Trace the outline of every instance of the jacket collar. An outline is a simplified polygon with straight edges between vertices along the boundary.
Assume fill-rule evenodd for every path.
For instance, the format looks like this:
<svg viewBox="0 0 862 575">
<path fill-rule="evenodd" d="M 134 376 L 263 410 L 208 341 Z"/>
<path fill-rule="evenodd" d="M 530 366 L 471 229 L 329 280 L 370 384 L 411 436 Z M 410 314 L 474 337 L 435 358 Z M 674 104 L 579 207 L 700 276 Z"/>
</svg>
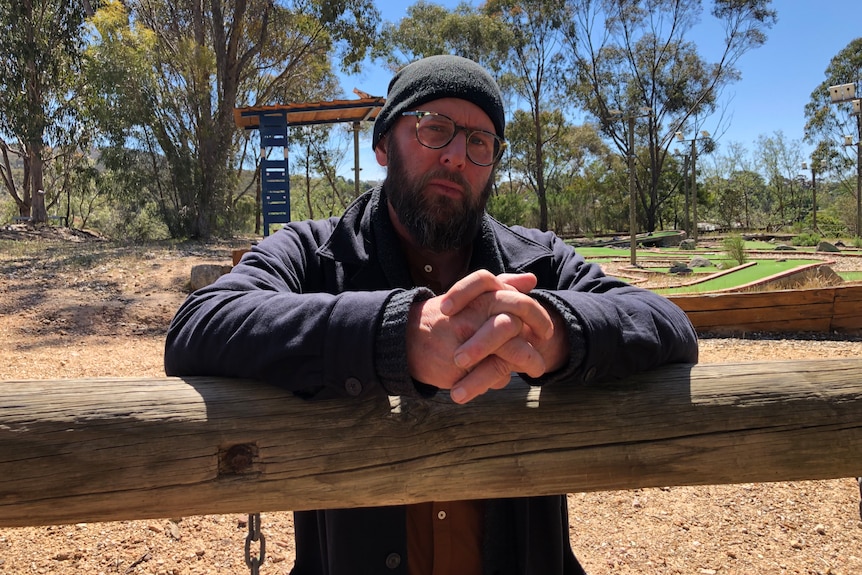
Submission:
<svg viewBox="0 0 862 575">
<path fill-rule="evenodd" d="M 348 206 L 329 238 L 317 251 L 320 256 L 332 260 L 365 268 L 374 261 L 378 261 L 391 286 L 411 287 L 404 257 L 386 206 L 386 198 L 382 186 L 377 186 L 358 198 Z M 538 260 L 552 256 L 551 250 L 545 246 L 494 219 L 486 212 L 483 217 L 481 229 L 475 241 L 469 270 L 486 269 L 495 274 L 523 271 Z"/>
</svg>

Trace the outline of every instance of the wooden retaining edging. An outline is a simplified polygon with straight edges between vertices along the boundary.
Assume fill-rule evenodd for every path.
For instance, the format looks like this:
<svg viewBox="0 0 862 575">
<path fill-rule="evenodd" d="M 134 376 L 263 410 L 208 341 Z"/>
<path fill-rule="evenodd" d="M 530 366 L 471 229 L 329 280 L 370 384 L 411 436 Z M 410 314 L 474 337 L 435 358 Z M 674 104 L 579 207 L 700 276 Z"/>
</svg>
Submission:
<svg viewBox="0 0 862 575">
<path fill-rule="evenodd" d="M 827 288 L 796 290 L 781 290 L 746 293 L 714 293 L 665 296 L 685 311 L 698 332 L 709 333 L 781 332 L 862 333 L 862 284 Z"/>
</svg>

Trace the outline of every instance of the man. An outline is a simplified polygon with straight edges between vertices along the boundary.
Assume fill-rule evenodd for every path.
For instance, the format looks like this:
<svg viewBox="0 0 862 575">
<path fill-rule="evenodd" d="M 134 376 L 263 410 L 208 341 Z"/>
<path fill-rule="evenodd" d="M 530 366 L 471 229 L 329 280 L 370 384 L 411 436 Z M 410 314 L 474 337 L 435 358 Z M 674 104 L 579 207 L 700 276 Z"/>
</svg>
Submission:
<svg viewBox="0 0 862 575">
<path fill-rule="evenodd" d="M 696 362 L 697 338 L 685 314 L 665 298 L 605 276 L 597 265 L 587 263 L 554 234 L 500 224 L 485 213 L 495 167 L 504 149 L 505 120 L 501 94 L 492 77 L 473 61 L 453 56 L 435 56 L 406 65 L 390 82 L 386 103 L 374 124 L 373 145 L 378 162 L 388 168 L 385 182 L 351 203 L 341 218 L 293 223 L 259 243 L 232 271 L 210 286 L 192 294 L 177 313 L 167 336 L 165 366 L 170 375 L 212 375 L 254 378 L 284 386 L 307 398 L 378 394 L 428 396 L 445 389 L 458 404 L 507 385 L 514 371 L 535 385 L 580 383 L 622 377 L 669 362 Z M 439 502 L 381 508 L 315 511 L 295 513 L 297 555 L 293 575 L 343 575 L 397 573 L 412 575 L 566 575 L 584 573 L 570 549 L 565 495 L 481 501 Z"/>
</svg>

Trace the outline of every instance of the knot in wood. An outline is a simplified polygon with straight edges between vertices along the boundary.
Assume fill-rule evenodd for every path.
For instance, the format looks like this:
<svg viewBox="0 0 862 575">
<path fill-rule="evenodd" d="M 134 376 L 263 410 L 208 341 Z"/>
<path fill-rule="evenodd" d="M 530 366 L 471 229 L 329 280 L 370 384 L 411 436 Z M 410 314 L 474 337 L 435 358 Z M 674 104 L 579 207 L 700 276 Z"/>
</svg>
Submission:
<svg viewBox="0 0 862 575">
<path fill-rule="evenodd" d="M 219 459 L 219 474 L 239 474 L 249 472 L 258 453 L 256 444 L 237 444 L 226 449 L 220 450 Z"/>
</svg>

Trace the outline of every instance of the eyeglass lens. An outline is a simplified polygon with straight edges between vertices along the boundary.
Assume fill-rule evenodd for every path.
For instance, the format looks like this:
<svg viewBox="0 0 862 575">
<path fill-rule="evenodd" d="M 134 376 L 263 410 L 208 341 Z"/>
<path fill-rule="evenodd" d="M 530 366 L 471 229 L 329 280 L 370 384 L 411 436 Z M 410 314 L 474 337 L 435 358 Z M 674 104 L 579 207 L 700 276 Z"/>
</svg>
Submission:
<svg viewBox="0 0 862 575">
<path fill-rule="evenodd" d="M 439 114 L 427 113 L 418 116 L 417 127 L 417 138 L 422 145 L 434 149 L 444 148 L 452 141 L 459 130 L 463 130 L 467 137 L 466 153 L 469 159 L 478 165 L 486 166 L 495 163 L 501 151 L 501 140 L 495 135 L 489 132 L 478 130 L 471 130 L 456 125 L 454 121 L 447 117 Z"/>
</svg>

